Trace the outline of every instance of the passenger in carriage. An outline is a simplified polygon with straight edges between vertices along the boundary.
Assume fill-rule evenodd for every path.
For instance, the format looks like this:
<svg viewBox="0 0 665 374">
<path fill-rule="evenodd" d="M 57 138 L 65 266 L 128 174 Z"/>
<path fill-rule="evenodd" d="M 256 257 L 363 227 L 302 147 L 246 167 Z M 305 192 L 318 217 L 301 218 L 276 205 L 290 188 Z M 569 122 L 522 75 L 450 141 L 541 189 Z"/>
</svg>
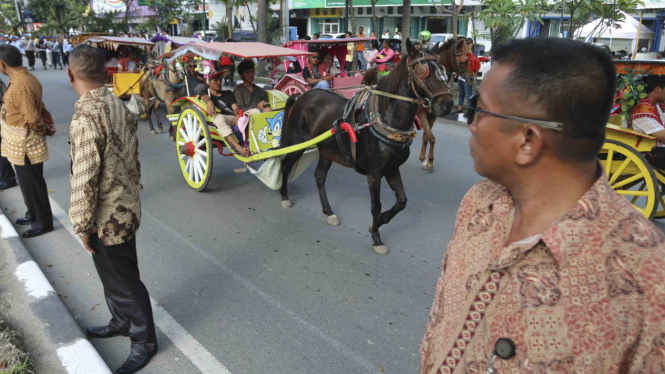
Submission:
<svg viewBox="0 0 665 374">
<path fill-rule="evenodd" d="M 330 83 L 332 80 L 333 76 L 325 74 L 326 69 L 324 64 L 320 64 L 320 52 L 316 51 L 310 51 L 315 54 L 309 56 L 308 60 L 304 69 L 302 73 L 303 79 L 310 85 L 314 88 L 331 89 Z"/>
<path fill-rule="evenodd" d="M 234 89 L 234 93 L 238 107 L 247 113 L 251 114 L 271 111 L 267 92 L 262 88 L 253 83 L 255 75 L 255 66 L 252 60 L 243 60 L 238 66 L 238 72 L 244 83 Z"/>
<path fill-rule="evenodd" d="M 383 47 L 382 49 L 375 60 L 375 62 L 380 63 L 390 63 L 395 55 L 395 51 L 391 48 L 388 38 L 383 41 Z"/>
<path fill-rule="evenodd" d="M 630 121 L 634 130 L 658 138 L 657 145 L 646 156 L 653 165 L 658 168 L 665 168 L 665 77 L 653 75 L 646 78 L 646 84 L 645 93 L 647 93 L 647 97 L 643 99 L 634 107 L 630 117 Z"/>
<path fill-rule="evenodd" d="M 339 69 L 334 66 L 333 61 L 333 54 L 330 52 L 326 53 L 323 58 L 323 62 L 327 68 L 327 74 L 331 76 L 338 76 L 341 72 Z"/>
<path fill-rule="evenodd" d="M 238 154 L 243 155 L 248 155 L 246 150 L 243 146 L 239 144 L 234 135 L 232 130 L 232 126 L 237 123 L 239 116 L 239 109 L 234 94 L 228 90 L 222 90 L 222 81 L 229 73 L 229 67 L 222 67 L 222 69 L 212 74 L 209 80 L 209 95 L 210 101 L 207 102 L 207 112 L 210 114 L 214 113 L 215 109 L 219 109 L 220 113 L 216 114 L 214 118 L 213 123 L 218 129 L 223 137 L 234 147 Z"/>
</svg>

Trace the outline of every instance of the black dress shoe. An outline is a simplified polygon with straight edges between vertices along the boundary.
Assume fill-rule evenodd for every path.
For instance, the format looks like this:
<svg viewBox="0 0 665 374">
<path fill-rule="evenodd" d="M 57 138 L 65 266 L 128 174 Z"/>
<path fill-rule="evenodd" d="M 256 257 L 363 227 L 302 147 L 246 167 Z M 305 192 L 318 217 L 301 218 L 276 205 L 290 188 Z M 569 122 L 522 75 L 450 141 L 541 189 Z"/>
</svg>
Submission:
<svg viewBox="0 0 665 374">
<path fill-rule="evenodd" d="M 30 229 L 22 234 L 23 239 L 24 238 L 31 238 L 43 235 L 44 234 L 51 232 L 55 229 L 51 227 L 52 228 L 34 229 Z"/>
<path fill-rule="evenodd" d="M 89 337 L 96 338 L 111 338 L 117 336 L 129 336 L 129 334 L 125 332 L 119 332 L 110 330 L 108 326 L 92 326 L 88 327 L 86 331 Z"/>
<path fill-rule="evenodd" d="M 16 224 L 19 225 L 31 225 L 33 221 L 29 212 L 26 212 L 25 216 L 21 218 L 17 219 Z"/>
<path fill-rule="evenodd" d="M 13 181 L 1 181 L 0 184 L 0 190 L 3 190 L 17 186 L 17 184 L 16 180 L 11 180 Z"/>
<path fill-rule="evenodd" d="M 126 360 L 120 368 L 116 369 L 115 373 L 120 374 L 128 374 L 135 373 L 145 367 L 154 356 L 157 352 L 157 346 L 155 343 L 154 349 L 150 350 L 146 349 L 145 346 L 137 345 L 132 345 L 132 349 L 130 354 Z"/>
</svg>

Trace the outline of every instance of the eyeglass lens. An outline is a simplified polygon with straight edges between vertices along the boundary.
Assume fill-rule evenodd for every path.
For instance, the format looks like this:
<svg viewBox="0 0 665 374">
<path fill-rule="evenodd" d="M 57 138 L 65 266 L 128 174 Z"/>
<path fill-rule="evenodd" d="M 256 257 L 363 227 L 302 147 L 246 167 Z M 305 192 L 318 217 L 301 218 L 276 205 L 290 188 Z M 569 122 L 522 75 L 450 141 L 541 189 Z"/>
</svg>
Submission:
<svg viewBox="0 0 665 374">
<path fill-rule="evenodd" d="M 477 106 L 479 97 L 479 95 L 477 94 L 471 97 L 469 101 L 469 106 L 467 116 L 467 124 L 469 125 L 473 123 L 475 115 L 475 110 Z"/>
</svg>

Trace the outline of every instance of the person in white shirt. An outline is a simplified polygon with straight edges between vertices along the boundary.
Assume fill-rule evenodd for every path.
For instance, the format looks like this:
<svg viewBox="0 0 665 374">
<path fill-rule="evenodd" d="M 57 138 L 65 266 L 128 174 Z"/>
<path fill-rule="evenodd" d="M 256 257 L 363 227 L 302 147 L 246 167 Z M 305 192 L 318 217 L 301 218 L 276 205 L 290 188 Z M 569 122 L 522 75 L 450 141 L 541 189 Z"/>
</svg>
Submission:
<svg viewBox="0 0 665 374">
<path fill-rule="evenodd" d="M 644 92 L 647 93 L 647 97 L 641 100 L 633 109 L 630 118 L 633 130 L 658 138 L 657 144 L 645 157 L 657 168 L 665 168 L 665 78 L 654 75 L 646 77 L 646 87 Z"/>
<path fill-rule="evenodd" d="M 388 39 L 390 38 L 390 34 L 388 30 L 387 30 L 383 33 L 382 38 L 383 39 Z"/>
<path fill-rule="evenodd" d="M 62 45 L 63 50 L 62 61 L 65 66 L 69 66 L 69 54 L 74 48 L 74 47 L 70 42 L 70 41 L 69 37 L 66 37 L 63 42 L 63 47 Z"/>
</svg>

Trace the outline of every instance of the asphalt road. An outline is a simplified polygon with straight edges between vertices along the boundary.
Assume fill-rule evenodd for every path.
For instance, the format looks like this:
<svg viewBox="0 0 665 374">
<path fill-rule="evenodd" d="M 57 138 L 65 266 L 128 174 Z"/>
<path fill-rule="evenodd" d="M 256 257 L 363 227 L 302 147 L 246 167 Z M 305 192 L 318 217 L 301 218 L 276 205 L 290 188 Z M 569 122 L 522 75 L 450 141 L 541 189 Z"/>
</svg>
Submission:
<svg viewBox="0 0 665 374">
<path fill-rule="evenodd" d="M 177 163 L 175 149 L 166 134 L 150 136 L 147 123 L 140 120 L 139 134 L 143 189 L 143 219 L 138 235 L 139 262 L 143 279 L 155 303 L 156 314 L 172 316 L 182 330 L 162 320 L 158 330 L 160 353 L 142 373 L 179 373 L 220 372 L 218 363 L 234 374 L 267 373 L 417 373 L 420 367 L 419 349 L 445 248 L 453 232 L 455 213 L 464 194 L 480 178 L 474 171 L 468 149 L 469 134 L 465 127 L 441 121 L 436 123 L 437 157 L 434 173 L 422 171 L 418 157 L 421 135 L 413 144 L 411 157 L 401 170 L 408 199 L 407 208 L 381 230 L 382 238 L 391 251 L 386 257 L 373 253 L 367 227 L 371 219 L 369 194 L 365 177 L 335 164 L 328 175 L 327 188 L 331 205 L 343 224 L 338 227 L 328 226 L 320 208 L 312 167 L 290 186 L 290 197 L 295 206 L 288 211 L 281 207 L 279 193 L 269 189 L 248 172 L 234 172 L 243 165 L 233 158 L 215 156 L 212 180 L 205 192 L 195 192 L 185 184 Z M 45 104 L 53 115 L 58 133 L 48 141 L 51 158 L 45 165 L 45 175 L 58 220 L 54 233 L 23 241 L 83 327 L 106 324 L 110 316 L 104 302 L 102 288 L 90 258 L 68 230 L 67 212 L 70 196 L 68 131 L 77 96 L 63 71 L 35 71 L 43 86 Z M 92 341 L 112 370 L 121 364 L 129 352 L 129 340 L 121 337 L 103 341 Z M 25 212 L 18 187 L 0 193 L 0 204 L 12 222 Z M 394 205 L 395 197 L 384 180 L 382 192 L 384 210 Z M 161 327 L 170 326 L 171 339 Z"/>
</svg>

